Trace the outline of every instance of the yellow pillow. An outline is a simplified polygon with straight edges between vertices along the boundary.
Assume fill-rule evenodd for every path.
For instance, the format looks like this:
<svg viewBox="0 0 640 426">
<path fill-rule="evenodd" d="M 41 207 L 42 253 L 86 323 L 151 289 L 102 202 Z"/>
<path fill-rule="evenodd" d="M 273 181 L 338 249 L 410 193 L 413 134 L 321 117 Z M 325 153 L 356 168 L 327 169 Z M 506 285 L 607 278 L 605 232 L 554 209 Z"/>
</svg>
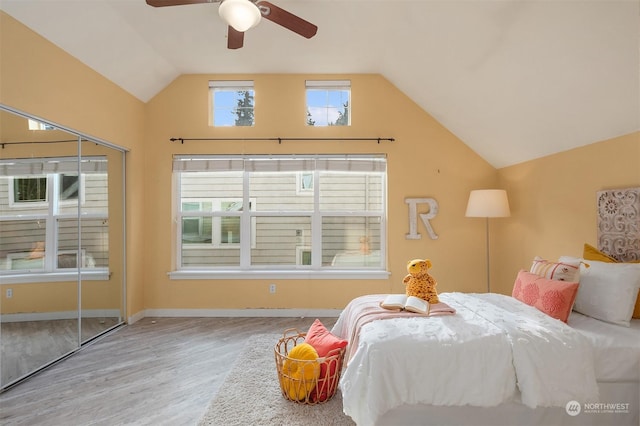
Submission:
<svg viewBox="0 0 640 426">
<path fill-rule="evenodd" d="M 309 343 L 301 343 L 292 349 L 283 363 L 282 371 L 283 375 L 282 386 L 284 391 L 288 395 L 290 399 L 299 401 L 307 398 L 312 390 L 315 386 L 320 373 L 320 365 L 317 361 L 318 355 L 317 351 Z"/>
<path fill-rule="evenodd" d="M 583 252 L 583 258 L 586 260 L 592 260 L 604 262 L 615 263 L 619 263 L 616 259 L 600 251 L 594 247 L 586 243 L 585 242 Z"/>
<path fill-rule="evenodd" d="M 611 263 L 623 263 L 625 262 L 620 262 L 614 258 L 600 251 L 594 247 L 586 243 L 585 242 L 583 252 L 583 258 L 586 260 L 591 260 L 604 262 Z M 639 294 L 635 306 L 632 317 L 640 319 L 640 293 Z M 630 263 L 640 263 L 640 261 L 635 261 L 633 262 L 627 262 Z"/>
</svg>

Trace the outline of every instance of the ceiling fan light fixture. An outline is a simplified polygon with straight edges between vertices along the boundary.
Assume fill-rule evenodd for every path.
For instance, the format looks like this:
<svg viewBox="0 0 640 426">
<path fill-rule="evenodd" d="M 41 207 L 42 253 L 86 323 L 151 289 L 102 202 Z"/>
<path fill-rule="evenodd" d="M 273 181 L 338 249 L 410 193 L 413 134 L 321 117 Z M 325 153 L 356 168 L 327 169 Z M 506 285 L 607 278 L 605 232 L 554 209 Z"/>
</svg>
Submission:
<svg viewBox="0 0 640 426">
<path fill-rule="evenodd" d="M 261 19 L 261 13 L 257 5 L 251 1 L 247 0 L 223 0 L 219 7 L 219 15 L 226 23 L 238 31 L 243 32 L 257 25 Z"/>
</svg>

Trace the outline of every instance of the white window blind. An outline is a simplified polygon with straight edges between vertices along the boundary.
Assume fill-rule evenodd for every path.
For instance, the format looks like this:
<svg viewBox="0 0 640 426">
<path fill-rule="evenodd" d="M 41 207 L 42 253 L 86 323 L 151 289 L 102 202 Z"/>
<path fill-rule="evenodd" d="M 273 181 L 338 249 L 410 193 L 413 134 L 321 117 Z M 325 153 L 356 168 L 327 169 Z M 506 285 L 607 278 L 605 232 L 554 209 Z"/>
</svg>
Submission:
<svg viewBox="0 0 640 426">
<path fill-rule="evenodd" d="M 71 173 L 78 172 L 78 161 L 77 157 L 61 157 L 57 158 L 12 159 L 0 160 L 0 176 L 44 175 L 50 173 Z M 105 156 L 86 157 L 85 155 L 80 163 L 80 171 L 83 173 L 107 173 L 107 160 Z"/>
<path fill-rule="evenodd" d="M 374 155 L 360 156 L 354 155 L 320 156 L 303 157 L 291 156 L 253 156 L 249 157 L 209 156 L 175 156 L 173 162 L 173 172 L 182 172 L 225 171 L 272 172 L 282 171 L 297 172 L 312 171 L 316 170 L 327 171 L 386 172 L 386 159 L 384 155 Z"/>
</svg>

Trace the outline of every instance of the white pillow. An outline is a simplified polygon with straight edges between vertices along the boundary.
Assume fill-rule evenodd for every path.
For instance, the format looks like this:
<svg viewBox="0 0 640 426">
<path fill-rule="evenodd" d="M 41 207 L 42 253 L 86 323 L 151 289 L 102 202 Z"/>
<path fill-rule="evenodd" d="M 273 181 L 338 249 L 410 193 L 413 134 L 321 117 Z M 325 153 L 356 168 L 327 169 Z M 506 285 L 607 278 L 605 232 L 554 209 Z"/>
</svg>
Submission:
<svg viewBox="0 0 640 426">
<path fill-rule="evenodd" d="M 580 283 L 573 310 L 597 319 L 629 327 L 640 285 L 640 264 L 630 264 L 610 263 L 588 260 L 586 264 L 581 264 Z"/>
<path fill-rule="evenodd" d="M 545 278 L 558 281 L 579 282 L 580 270 L 580 259 L 572 258 L 565 256 L 561 257 L 558 262 L 549 261 L 538 256 L 536 256 L 533 261 L 529 272 Z"/>
</svg>

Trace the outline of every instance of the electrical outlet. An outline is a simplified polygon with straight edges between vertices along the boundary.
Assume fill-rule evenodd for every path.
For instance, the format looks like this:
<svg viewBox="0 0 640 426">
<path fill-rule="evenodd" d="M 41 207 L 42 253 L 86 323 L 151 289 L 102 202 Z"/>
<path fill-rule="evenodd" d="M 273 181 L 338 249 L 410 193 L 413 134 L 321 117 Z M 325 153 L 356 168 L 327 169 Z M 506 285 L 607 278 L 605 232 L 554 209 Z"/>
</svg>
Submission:
<svg viewBox="0 0 640 426">
<path fill-rule="evenodd" d="M 7 288 L 9 289 L 6 289 L 6 298 L 12 298 L 13 294 L 13 290 L 11 288 Z"/>
<path fill-rule="evenodd" d="M 276 284 L 273 283 L 269 285 L 269 292 L 272 294 L 276 293 Z"/>
</svg>

